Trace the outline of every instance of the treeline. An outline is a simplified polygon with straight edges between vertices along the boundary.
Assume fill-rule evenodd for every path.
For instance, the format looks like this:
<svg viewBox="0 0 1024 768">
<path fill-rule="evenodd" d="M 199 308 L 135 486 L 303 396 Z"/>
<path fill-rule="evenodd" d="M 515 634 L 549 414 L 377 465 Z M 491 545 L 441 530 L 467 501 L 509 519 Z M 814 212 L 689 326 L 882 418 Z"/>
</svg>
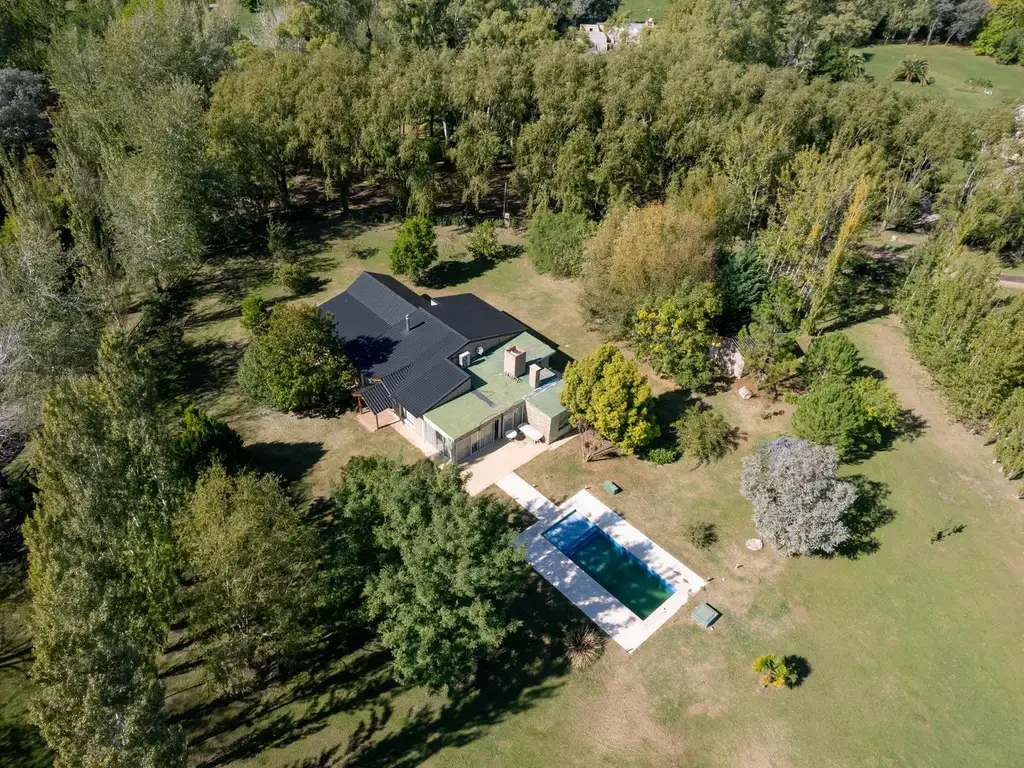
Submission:
<svg viewBox="0 0 1024 768">
<path fill-rule="evenodd" d="M 914 353 L 934 375 L 955 416 L 973 430 L 987 435 L 995 444 L 995 453 L 1005 475 L 1012 479 L 1024 474 L 1024 351 L 1020 342 L 1024 337 L 1024 294 L 1007 299 L 997 295 L 997 264 L 994 259 L 966 251 L 953 231 L 943 231 L 932 237 L 917 250 L 912 272 L 904 288 L 899 310 L 903 326 Z"/>
</svg>

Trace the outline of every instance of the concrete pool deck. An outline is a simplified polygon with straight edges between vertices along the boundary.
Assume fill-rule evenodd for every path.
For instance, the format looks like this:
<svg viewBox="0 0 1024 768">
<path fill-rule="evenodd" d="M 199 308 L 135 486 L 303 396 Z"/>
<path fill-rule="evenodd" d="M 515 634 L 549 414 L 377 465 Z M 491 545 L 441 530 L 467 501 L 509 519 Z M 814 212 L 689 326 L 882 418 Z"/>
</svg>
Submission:
<svg viewBox="0 0 1024 768">
<path fill-rule="evenodd" d="M 600 628 L 629 653 L 633 652 L 671 618 L 687 601 L 689 597 L 705 586 L 704 580 L 618 515 L 586 490 L 582 490 L 562 504 L 557 506 L 514 472 L 497 482 L 498 487 L 539 520 L 519 536 L 518 543 L 525 548 L 526 559 L 536 571 L 572 602 Z M 543 536 L 543 532 L 572 510 L 577 511 L 603 530 L 670 585 L 676 591 L 646 619 L 641 619 Z"/>
</svg>

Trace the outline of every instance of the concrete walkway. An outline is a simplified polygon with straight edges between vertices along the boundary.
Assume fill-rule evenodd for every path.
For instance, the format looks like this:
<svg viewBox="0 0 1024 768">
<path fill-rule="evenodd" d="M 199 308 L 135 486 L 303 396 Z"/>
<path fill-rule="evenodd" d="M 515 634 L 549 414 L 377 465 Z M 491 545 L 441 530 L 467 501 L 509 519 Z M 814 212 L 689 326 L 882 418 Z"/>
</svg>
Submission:
<svg viewBox="0 0 1024 768">
<path fill-rule="evenodd" d="M 513 472 L 498 482 L 497 486 L 539 520 L 519 536 L 518 543 L 525 548 L 526 559 L 534 569 L 575 605 L 618 644 L 631 653 L 672 617 L 687 601 L 689 597 L 705 586 L 704 580 L 624 520 L 586 490 L 581 491 L 560 506 L 555 505 L 536 489 Z M 542 534 L 558 520 L 573 510 L 585 516 L 669 584 L 676 592 L 646 619 L 641 619 L 545 538 Z"/>
<path fill-rule="evenodd" d="M 502 440 L 500 445 L 471 458 L 460 466 L 466 479 L 466 490 L 471 496 L 475 496 L 500 481 L 510 473 L 547 451 L 560 448 L 575 437 L 575 432 L 550 444 L 543 442 L 535 442 L 522 438 L 510 441 Z"/>
</svg>

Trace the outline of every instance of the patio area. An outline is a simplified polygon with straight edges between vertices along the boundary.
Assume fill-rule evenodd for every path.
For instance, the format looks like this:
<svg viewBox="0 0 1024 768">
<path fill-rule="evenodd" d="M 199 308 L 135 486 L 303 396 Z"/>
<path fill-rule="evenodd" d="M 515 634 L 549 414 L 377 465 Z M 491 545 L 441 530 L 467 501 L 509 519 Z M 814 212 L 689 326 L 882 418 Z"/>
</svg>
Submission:
<svg viewBox="0 0 1024 768">
<path fill-rule="evenodd" d="M 492 448 L 474 456 L 462 464 L 463 474 L 466 478 L 466 487 L 469 494 L 474 497 L 501 480 L 517 469 L 546 451 L 558 449 L 568 443 L 575 437 L 575 432 L 550 444 L 541 441 L 535 442 L 521 436 L 513 441 L 503 440 L 496 444 Z"/>
</svg>

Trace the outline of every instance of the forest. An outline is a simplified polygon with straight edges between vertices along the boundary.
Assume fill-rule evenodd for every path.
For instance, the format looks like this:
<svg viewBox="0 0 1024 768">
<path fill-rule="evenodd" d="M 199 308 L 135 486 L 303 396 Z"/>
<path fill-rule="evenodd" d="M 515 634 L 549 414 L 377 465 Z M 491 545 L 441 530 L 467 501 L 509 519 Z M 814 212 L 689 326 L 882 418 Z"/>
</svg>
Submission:
<svg viewBox="0 0 1024 768">
<path fill-rule="evenodd" d="M 866 403 L 884 410 L 888 393 L 863 379 L 808 374 L 796 338 L 809 335 L 830 367 L 846 351 L 826 351 L 826 334 L 874 304 L 859 289 L 878 261 L 866 244 L 895 232 L 927 233 L 884 288 L 916 357 L 929 370 L 956 420 L 985 437 L 1009 480 L 1024 472 L 1024 294 L 1005 295 L 995 276 L 1024 260 L 1023 114 L 1015 103 L 975 113 L 866 77 L 861 46 L 873 42 L 961 43 L 1010 67 L 1024 62 L 1024 4 L 1019 0 L 886 0 L 679 1 L 641 40 L 595 56 L 576 32 L 578 22 L 617 18 L 609 2 L 480 0 L 203 3 L 186 0 L 0 0 L 0 417 L 2 598 L 29 585 L 35 686 L 30 713 L 59 766 L 185 766 L 189 747 L 166 713 L 157 663 L 171 627 L 186 620 L 207 650 L 210 685 L 226 695 L 249 691 L 302 660 L 310 647 L 352 633 L 372 631 L 394 657 L 397 678 L 433 690 L 464 690 L 486 658 L 520 625 L 504 606 L 524 589 L 525 572 L 510 546 L 503 504 L 467 496 L 455 472 L 370 458 L 354 460 L 338 480 L 333 513 L 313 524 L 278 478 L 246 469 L 239 435 L 197 408 L 180 374 L 190 286 L 201 270 L 225 255 L 279 249 L 313 199 L 347 214 L 353 194 L 371 192 L 416 242 L 416 225 L 458 216 L 472 224 L 483 259 L 496 252 L 493 230 L 505 212 L 525 228 L 525 251 L 537 272 L 581 284 L 581 308 L 595 329 L 686 391 L 705 392 L 715 387 L 707 346 L 733 336 L 757 385 L 781 399 L 803 397 L 805 436 L 852 454 L 878 424 L 822 427 L 811 413 Z M 238 375 L 251 399 L 278 410 L 327 412 L 347 408 L 354 371 L 316 311 L 264 307 L 256 296 L 241 311 L 253 339 Z M 436 250 L 395 269 L 421 283 Z M 432 594 L 419 613 L 395 609 L 417 588 Z M 281 279 L 299 285 L 310 276 L 286 262 Z"/>
</svg>

